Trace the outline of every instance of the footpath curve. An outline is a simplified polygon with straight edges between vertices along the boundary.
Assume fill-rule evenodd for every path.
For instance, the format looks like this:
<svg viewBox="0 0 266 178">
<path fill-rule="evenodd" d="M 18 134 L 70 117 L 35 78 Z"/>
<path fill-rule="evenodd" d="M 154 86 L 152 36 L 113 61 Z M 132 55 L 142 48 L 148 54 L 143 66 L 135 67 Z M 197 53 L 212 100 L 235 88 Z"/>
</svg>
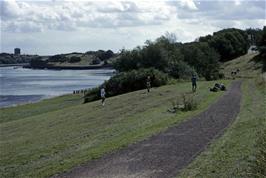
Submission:
<svg viewBox="0 0 266 178">
<path fill-rule="evenodd" d="M 208 109 L 192 118 L 157 135 L 151 137 L 146 140 L 133 144 L 126 148 L 111 154 L 108 154 L 97 160 L 90 161 L 86 164 L 77 167 L 65 173 L 55 176 L 57 177 L 68 178 L 72 177 L 85 178 L 122 178 L 141 177 L 164 178 L 176 176 L 180 170 L 188 165 L 200 152 L 204 150 L 209 143 L 223 133 L 224 129 L 228 127 L 237 116 L 240 110 L 241 90 L 241 81 L 234 81 L 228 90 L 217 102 L 211 105 Z"/>
</svg>

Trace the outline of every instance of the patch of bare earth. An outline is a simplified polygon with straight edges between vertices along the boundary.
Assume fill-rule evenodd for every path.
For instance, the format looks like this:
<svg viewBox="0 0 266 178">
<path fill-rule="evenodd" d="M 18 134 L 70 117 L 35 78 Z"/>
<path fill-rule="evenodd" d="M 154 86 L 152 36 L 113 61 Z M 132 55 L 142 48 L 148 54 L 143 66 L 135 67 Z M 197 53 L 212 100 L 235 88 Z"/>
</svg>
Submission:
<svg viewBox="0 0 266 178">
<path fill-rule="evenodd" d="M 76 177 L 80 178 L 84 177 L 99 178 L 121 178 L 142 177 L 163 178 L 176 176 L 180 170 L 188 165 L 200 152 L 204 150 L 211 141 L 221 135 L 226 128 L 228 127 L 238 114 L 240 109 L 241 91 L 241 81 L 234 81 L 229 89 L 217 102 L 210 106 L 207 110 L 192 118 L 176 126 L 170 128 L 164 132 L 149 138 L 141 142 L 131 145 L 126 148 L 111 154 L 108 154 L 98 160 L 94 160 L 55 177 Z"/>
</svg>

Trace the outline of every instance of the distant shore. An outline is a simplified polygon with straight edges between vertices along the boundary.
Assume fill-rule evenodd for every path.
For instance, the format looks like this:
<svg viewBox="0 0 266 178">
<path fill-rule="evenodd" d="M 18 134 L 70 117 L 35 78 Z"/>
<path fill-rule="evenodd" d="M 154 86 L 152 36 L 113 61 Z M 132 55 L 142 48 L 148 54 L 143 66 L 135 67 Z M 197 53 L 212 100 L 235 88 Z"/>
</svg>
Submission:
<svg viewBox="0 0 266 178">
<path fill-rule="evenodd" d="M 6 67 L 19 66 L 23 66 L 21 67 L 29 65 L 29 63 L 17 63 L 15 64 L 0 64 L 0 67 Z"/>
<path fill-rule="evenodd" d="M 98 69 L 112 69 L 114 68 L 110 65 L 96 65 L 80 66 L 63 66 L 49 65 L 42 67 L 33 67 L 29 65 L 24 65 L 23 68 L 39 69 L 43 69 L 60 70 L 81 70 Z"/>
<path fill-rule="evenodd" d="M 49 65 L 41 67 L 33 67 L 28 63 L 18 63 L 14 64 L 0 64 L 0 67 L 12 67 L 19 66 L 24 68 L 35 69 L 43 69 L 60 70 L 81 70 L 98 69 L 112 69 L 114 68 L 110 65 L 97 65 L 77 66 L 73 65 L 65 66 Z"/>
</svg>

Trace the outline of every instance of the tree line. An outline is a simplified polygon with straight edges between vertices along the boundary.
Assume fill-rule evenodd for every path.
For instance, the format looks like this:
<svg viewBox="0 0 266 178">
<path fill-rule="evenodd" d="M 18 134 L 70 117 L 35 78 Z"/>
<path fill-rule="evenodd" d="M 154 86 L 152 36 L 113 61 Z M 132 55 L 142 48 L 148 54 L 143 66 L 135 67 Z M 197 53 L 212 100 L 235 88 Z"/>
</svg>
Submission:
<svg viewBox="0 0 266 178">
<path fill-rule="evenodd" d="M 233 28 L 229 29 L 225 29 L 203 37 L 200 37 L 197 41 L 183 44 L 181 43 L 175 42 L 173 35 L 166 35 L 160 37 L 154 41 L 146 41 L 145 45 L 141 47 L 139 46 L 131 50 L 122 50 L 119 59 L 115 62 L 114 67 L 116 70 L 126 72 L 135 69 L 152 67 L 166 73 L 175 78 L 188 78 L 193 74 L 197 74 L 198 76 L 203 77 L 207 80 L 212 80 L 223 76 L 219 72 L 219 63 L 235 58 L 244 54 L 247 52 L 249 45 L 248 35 L 247 31 Z"/>
<path fill-rule="evenodd" d="M 85 96 L 84 103 L 89 102 L 100 98 L 99 92 L 100 88 L 105 87 L 107 92 L 107 96 L 112 96 L 137 90 L 146 88 L 146 76 L 152 76 L 152 86 L 160 86 L 168 83 L 169 79 L 173 78 L 180 79 L 190 79 L 192 74 L 194 74 L 207 80 L 214 80 L 223 77 L 223 74 L 219 73 L 220 63 L 237 57 L 247 53 L 248 48 L 252 43 L 248 37 L 250 31 L 231 28 L 216 32 L 211 35 L 204 36 L 193 42 L 183 44 L 176 42 L 176 38 L 175 35 L 167 33 L 166 35 L 160 37 L 153 41 L 146 41 L 144 46 L 138 46 L 131 50 L 122 50 L 117 60 L 113 63 L 113 67 L 117 70 L 118 74 L 117 74 L 100 86 L 90 90 Z M 256 36 L 258 45 L 261 43 L 262 37 L 260 30 L 254 30 L 252 31 Z"/>
</svg>

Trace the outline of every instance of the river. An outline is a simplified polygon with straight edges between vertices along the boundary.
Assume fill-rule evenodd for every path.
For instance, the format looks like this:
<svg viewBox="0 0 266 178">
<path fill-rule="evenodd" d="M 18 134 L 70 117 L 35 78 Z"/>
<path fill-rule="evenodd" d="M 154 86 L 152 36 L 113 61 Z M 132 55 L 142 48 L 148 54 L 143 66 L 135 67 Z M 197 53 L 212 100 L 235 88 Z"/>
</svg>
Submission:
<svg viewBox="0 0 266 178">
<path fill-rule="evenodd" d="M 87 70 L 39 70 L 27 69 L 20 67 L 0 67 L 0 107 L 4 107 L 31 102 L 35 102 L 45 98 L 71 93 L 75 90 L 91 88 L 99 85 L 110 78 L 115 70 L 109 69 Z"/>
</svg>

